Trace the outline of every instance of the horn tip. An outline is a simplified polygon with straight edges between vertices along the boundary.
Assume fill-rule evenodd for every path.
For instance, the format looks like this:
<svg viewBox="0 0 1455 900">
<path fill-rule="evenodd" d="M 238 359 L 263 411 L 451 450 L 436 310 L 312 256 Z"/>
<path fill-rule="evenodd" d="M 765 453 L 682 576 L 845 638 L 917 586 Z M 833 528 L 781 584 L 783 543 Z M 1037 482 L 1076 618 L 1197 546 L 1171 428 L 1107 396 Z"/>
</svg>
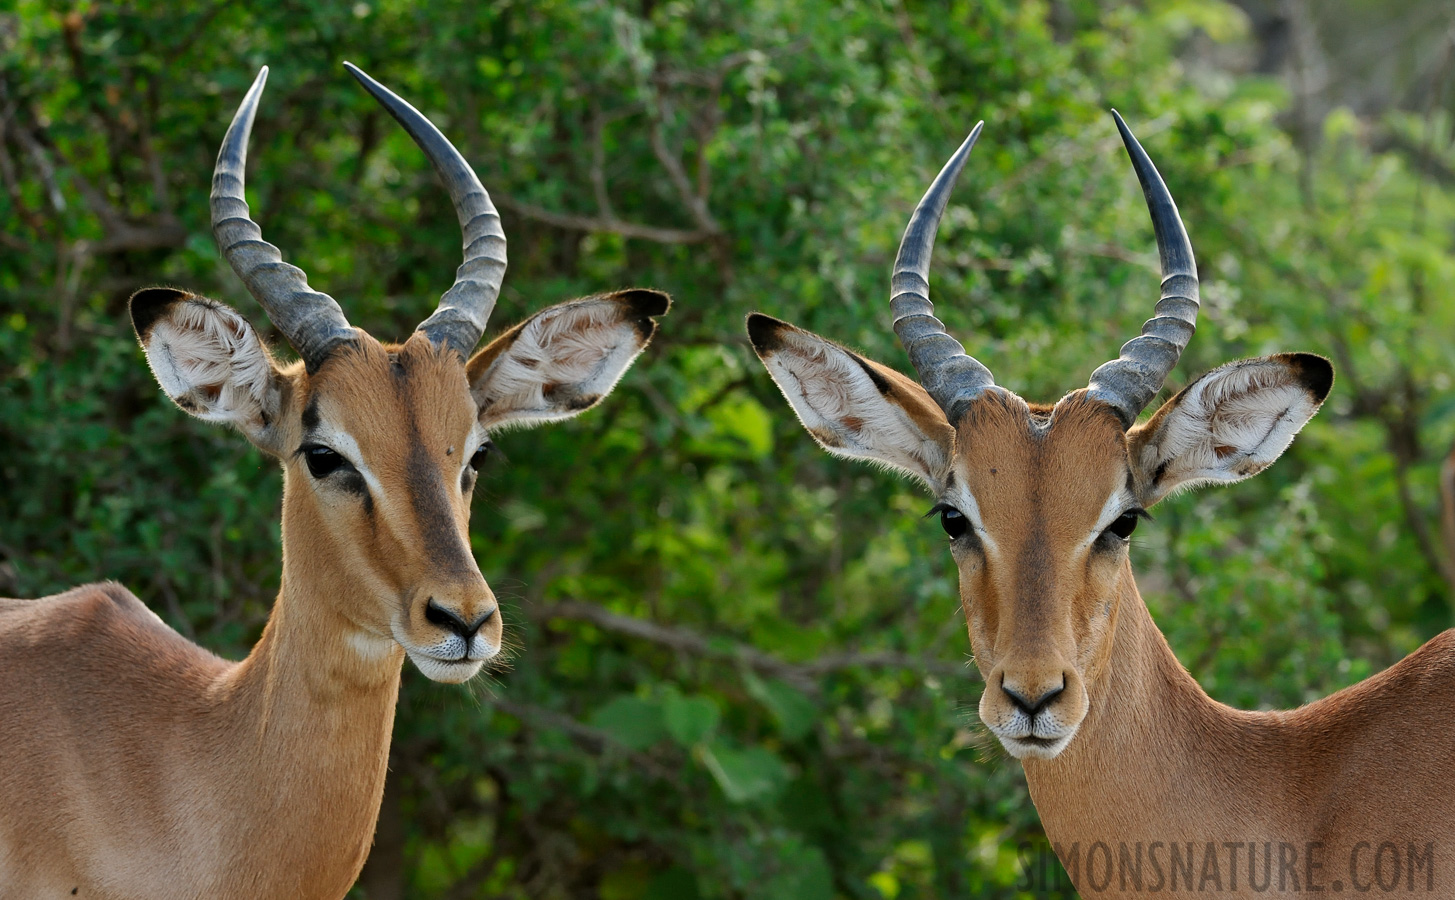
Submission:
<svg viewBox="0 0 1455 900">
<path fill-rule="evenodd" d="M 1111 112 L 1113 116 L 1118 130 L 1125 144 L 1132 145 L 1140 145 L 1123 118 L 1116 109 L 1112 108 Z"/>
<path fill-rule="evenodd" d="M 373 80 L 360 68 L 349 61 L 344 61 L 343 65 L 347 72 L 367 88 Z"/>
<path fill-rule="evenodd" d="M 975 125 L 963 143 L 960 149 L 956 154 L 956 157 L 963 159 L 973 147 L 978 140 L 984 126 L 984 120 L 980 120 Z"/>
</svg>

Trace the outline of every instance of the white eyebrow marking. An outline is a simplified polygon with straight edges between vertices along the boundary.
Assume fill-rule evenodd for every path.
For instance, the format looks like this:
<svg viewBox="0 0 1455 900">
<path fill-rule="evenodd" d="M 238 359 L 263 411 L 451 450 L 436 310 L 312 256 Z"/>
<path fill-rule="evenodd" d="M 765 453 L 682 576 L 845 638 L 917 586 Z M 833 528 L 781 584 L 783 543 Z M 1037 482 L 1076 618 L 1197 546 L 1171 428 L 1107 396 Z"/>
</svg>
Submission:
<svg viewBox="0 0 1455 900">
<path fill-rule="evenodd" d="M 489 439 L 489 431 L 477 422 L 472 428 L 463 452 L 461 453 L 462 460 L 458 475 L 462 477 L 477 449 Z"/>
<path fill-rule="evenodd" d="M 313 441 L 328 447 L 343 456 L 354 466 L 376 497 L 383 496 L 382 485 L 364 463 L 357 443 L 351 435 L 325 422 L 321 422 L 314 429 L 305 435 L 305 441 Z"/>
<path fill-rule="evenodd" d="M 1127 511 L 1138 506 L 1134 497 L 1123 488 L 1119 488 L 1110 495 L 1098 516 L 1095 527 L 1088 538 L 1081 543 L 1083 547 L 1089 546 L 1101 534 L 1118 518 Z"/>
<path fill-rule="evenodd" d="M 987 552 L 994 552 L 998 554 L 998 545 L 985 528 L 978 503 L 962 479 L 956 479 L 955 491 L 958 496 L 958 502 L 953 504 L 969 521 Z"/>
</svg>

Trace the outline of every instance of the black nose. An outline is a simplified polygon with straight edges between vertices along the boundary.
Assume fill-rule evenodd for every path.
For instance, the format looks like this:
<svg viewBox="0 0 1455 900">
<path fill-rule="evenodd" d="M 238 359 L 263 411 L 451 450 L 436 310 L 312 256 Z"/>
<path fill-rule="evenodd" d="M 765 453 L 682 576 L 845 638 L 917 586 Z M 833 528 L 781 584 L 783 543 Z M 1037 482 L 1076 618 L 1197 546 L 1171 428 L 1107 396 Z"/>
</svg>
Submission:
<svg viewBox="0 0 1455 900">
<path fill-rule="evenodd" d="M 473 623 L 467 622 L 457 613 L 436 604 L 432 596 L 427 602 L 425 613 L 426 620 L 459 636 L 467 642 L 477 634 L 480 628 L 494 616 L 496 611 L 494 608 L 478 617 Z"/>
<path fill-rule="evenodd" d="M 1007 685 L 1002 681 L 1001 688 L 1015 706 L 1029 717 L 1033 717 L 1064 691 L 1065 684 L 1064 677 L 1062 685 L 1049 690 L 1034 698 L 1028 698 Z"/>
</svg>

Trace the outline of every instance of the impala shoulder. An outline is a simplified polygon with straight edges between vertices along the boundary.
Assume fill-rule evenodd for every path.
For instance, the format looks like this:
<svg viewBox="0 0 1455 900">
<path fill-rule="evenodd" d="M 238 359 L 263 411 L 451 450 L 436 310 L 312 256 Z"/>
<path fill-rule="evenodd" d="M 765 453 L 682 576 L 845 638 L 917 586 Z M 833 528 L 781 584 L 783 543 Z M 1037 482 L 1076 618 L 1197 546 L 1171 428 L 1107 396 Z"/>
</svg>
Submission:
<svg viewBox="0 0 1455 900">
<path fill-rule="evenodd" d="M 55 634 L 78 637 L 94 636 L 99 630 L 132 629 L 164 635 L 184 640 L 154 612 L 124 586 L 112 581 L 108 581 L 79 586 L 59 595 L 34 602 L 43 604 L 44 614 Z"/>
<path fill-rule="evenodd" d="M 1455 627 L 1444 631 L 1429 640 L 1396 667 L 1409 664 L 1412 676 L 1422 679 L 1428 679 L 1436 683 L 1455 687 Z"/>
</svg>

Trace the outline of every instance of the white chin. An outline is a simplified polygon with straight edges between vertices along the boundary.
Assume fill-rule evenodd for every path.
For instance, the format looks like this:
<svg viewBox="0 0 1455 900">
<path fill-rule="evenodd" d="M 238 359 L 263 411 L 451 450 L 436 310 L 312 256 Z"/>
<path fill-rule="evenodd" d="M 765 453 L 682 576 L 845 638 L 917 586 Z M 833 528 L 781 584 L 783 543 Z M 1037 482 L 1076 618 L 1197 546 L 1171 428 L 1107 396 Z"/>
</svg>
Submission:
<svg viewBox="0 0 1455 900">
<path fill-rule="evenodd" d="M 425 676 L 436 682 L 454 684 L 463 683 L 476 675 L 484 665 L 484 660 L 443 661 L 421 654 L 409 652 L 408 656 Z"/>
<path fill-rule="evenodd" d="M 1053 759 L 1059 755 L 1069 743 L 1074 734 L 1051 740 L 1030 740 L 997 736 L 1003 746 L 1010 755 L 1018 759 Z"/>
</svg>

